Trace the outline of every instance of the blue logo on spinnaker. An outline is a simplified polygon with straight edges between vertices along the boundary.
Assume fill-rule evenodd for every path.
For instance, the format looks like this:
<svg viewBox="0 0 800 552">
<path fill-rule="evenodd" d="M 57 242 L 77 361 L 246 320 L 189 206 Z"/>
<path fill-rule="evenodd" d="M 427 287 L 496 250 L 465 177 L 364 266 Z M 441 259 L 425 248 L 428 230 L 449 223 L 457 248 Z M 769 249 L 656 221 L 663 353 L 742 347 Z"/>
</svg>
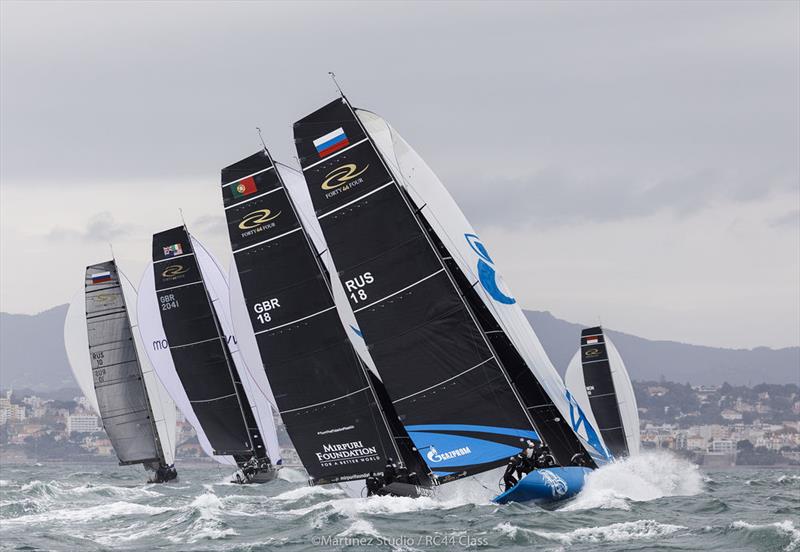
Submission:
<svg viewBox="0 0 800 552">
<path fill-rule="evenodd" d="M 515 299 L 506 295 L 500 290 L 496 279 L 497 275 L 493 265 L 494 264 L 485 247 L 478 237 L 473 234 L 464 234 L 468 243 L 473 250 L 479 257 L 477 266 L 479 279 L 483 288 L 494 300 L 503 304 L 515 304 Z"/>
<path fill-rule="evenodd" d="M 589 422 L 586 417 L 580 406 L 570 392 L 566 389 L 565 394 L 570 406 L 570 420 L 574 431 L 579 434 L 582 425 L 586 436 L 586 441 L 598 452 L 608 459 L 609 455 L 601 443 L 598 434 Z"/>
</svg>

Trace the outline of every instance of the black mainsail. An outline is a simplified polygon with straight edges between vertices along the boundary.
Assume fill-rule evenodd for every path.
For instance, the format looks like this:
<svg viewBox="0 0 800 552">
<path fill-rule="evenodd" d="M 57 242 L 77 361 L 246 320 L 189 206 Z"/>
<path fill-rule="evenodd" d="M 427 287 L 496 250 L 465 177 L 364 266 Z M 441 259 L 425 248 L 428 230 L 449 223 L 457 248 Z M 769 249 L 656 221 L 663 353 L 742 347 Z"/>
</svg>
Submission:
<svg viewBox="0 0 800 552">
<path fill-rule="evenodd" d="M 598 327 L 582 329 L 580 344 L 581 369 L 583 377 L 582 384 L 586 391 L 590 407 L 605 443 L 616 458 L 630 455 L 628 442 L 613 378 L 608 350 L 602 328 Z"/>
<path fill-rule="evenodd" d="M 252 329 L 255 334 L 262 363 L 287 430 L 313 485 L 366 478 L 370 472 L 381 472 L 388 458 L 394 457 L 414 471 L 424 467 L 390 406 L 382 405 L 376 394 L 376 386 L 380 386 L 356 354 L 339 317 L 326 271 L 306 230 L 280 173 L 290 169 L 275 164 L 265 149 L 221 170 L 222 193 L 232 249 Z"/>
<path fill-rule="evenodd" d="M 122 465 L 144 464 L 146 468 L 155 471 L 165 468 L 170 464 L 165 458 L 164 447 L 170 444 L 162 445 L 145 384 L 120 277 L 115 260 L 87 266 L 85 274 L 85 306 L 89 353 L 95 393 L 103 426 Z"/>
<path fill-rule="evenodd" d="M 156 293 L 160 310 L 161 319 L 177 374 L 200 424 L 216 454 L 233 456 L 240 466 L 252 458 L 266 458 L 266 452 L 254 414 L 251 409 L 215 310 L 210 300 L 189 234 L 183 226 L 179 226 L 153 235 L 153 261 Z"/>
<path fill-rule="evenodd" d="M 362 333 L 395 408 L 432 473 L 443 482 L 498 467 L 523 448 L 520 440 L 538 438 L 535 425 L 446 263 L 446 259 L 426 231 L 423 222 L 346 101 L 336 100 L 294 124 L 295 143 L 316 213 Z"/>
</svg>

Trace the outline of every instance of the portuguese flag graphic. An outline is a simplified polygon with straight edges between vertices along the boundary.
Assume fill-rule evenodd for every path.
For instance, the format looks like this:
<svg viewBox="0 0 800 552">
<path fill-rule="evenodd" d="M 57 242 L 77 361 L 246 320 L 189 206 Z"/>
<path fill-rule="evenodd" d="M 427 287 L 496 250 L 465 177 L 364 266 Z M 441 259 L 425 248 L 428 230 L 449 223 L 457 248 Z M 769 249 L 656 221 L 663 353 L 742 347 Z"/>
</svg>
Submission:
<svg viewBox="0 0 800 552">
<path fill-rule="evenodd" d="M 232 185 L 233 197 L 237 199 L 251 194 L 256 192 L 257 188 L 256 183 L 253 177 L 247 177 Z"/>
</svg>

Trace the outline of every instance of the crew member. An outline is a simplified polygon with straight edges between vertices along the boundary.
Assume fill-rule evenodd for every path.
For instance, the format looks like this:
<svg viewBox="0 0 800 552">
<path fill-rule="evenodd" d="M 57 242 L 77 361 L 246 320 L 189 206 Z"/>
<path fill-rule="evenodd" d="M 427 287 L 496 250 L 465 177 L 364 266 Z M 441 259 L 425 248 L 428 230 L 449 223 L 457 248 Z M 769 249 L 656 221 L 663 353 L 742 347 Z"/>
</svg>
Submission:
<svg viewBox="0 0 800 552">
<path fill-rule="evenodd" d="M 372 471 L 366 479 L 367 497 L 371 496 L 376 495 L 382 486 L 381 482 L 378 477 L 376 477 Z"/>
<path fill-rule="evenodd" d="M 571 457 L 570 463 L 574 466 L 588 467 L 589 463 L 587 459 L 585 451 L 579 451 Z"/>
<path fill-rule="evenodd" d="M 397 466 L 394 461 L 392 457 L 387 458 L 387 463 L 384 470 L 384 477 L 385 485 L 389 485 L 396 480 L 397 472 Z"/>
</svg>

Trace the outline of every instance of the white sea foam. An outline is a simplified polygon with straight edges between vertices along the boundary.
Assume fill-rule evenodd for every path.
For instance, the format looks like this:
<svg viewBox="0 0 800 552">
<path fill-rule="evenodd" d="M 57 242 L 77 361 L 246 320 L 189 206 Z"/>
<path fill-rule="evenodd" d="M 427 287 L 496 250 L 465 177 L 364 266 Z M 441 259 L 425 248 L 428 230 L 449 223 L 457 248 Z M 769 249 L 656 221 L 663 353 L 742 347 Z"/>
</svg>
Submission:
<svg viewBox="0 0 800 552">
<path fill-rule="evenodd" d="M 372 537 L 379 537 L 381 536 L 371 523 L 363 519 L 359 519 L 354 522 L 344 531 L 338 534 L 338 536 L 343 537 L 365 536 Z"/>
<path fill-rule="evenodd" d="M 787 484 L 800 483 L 800 475 L 780 475 L 777 480 L 778 483 Z"/>
<path fill-rule="evenodd" d="M 311 496 L 332 496 L 345 494 L 343 490 L 336 487 L 310 486 L 306 486 L 290 490 L 273 497 L 274 500 L 279 500 L 296 501 Z"/>
<path fill-rule="evenodd" d="M 288 482 L 297 483 L 301 483 L 307 481 L 308 477 L 303 470 L 292 468 L 284 467 L 278 470 L 277 476 L 278 478 Z"/>
<path fill-rule="evenodd" d="M 703 479 L 697 466 L 666 451 L 645 453 L 614 462 L 594 471 L 587 476 L 584 488 L 574 500 L 565 506 L 563 510 L 579 510 L 597 508 L 630 509 L 628 501 L 649 501 L 668 496 L 690 496 L 700 493 L 703 489 Z"/>
<path fill-rule="evenodd" d="M 542 537 L 568 545 L 584 542 L 598 543 L 605 542 L 618 542 L 653 539 L 666 536 L 686 528 L 678 525 L 663 524 L 652 520 L 637 520 L 637 521 L 617 523 L 606 526 L 579 528 L 565 533 L 532 530 L 532 532 Z"/>
<path fill-rule="evenodd" d="M 800 549 L 800 529 L 795 528 L 794 523 L 788 520 L 766 524 L 753 524 L 739 520 L 731 523 L 731 528 L 736 529 L 740 529 L 750 531 L 769 531 L 774 530 L 779 535 L 787 537 L 789 541 L 788 545 L 783 549 L 788 552 Z"/>
<path fill-rule="evenodd" d="M 3 524 L 22 524 L 65 523 L 73 524 L 91 522 L 119 517 L 135 515 L 147 515 L 151 516 L 160 514 L 173 510 L 168 507 L 159 507 L 122 501 L 106 504 L 102 504 L 90 507 L 61 509 L 4 520 Z"/>
</svg>

